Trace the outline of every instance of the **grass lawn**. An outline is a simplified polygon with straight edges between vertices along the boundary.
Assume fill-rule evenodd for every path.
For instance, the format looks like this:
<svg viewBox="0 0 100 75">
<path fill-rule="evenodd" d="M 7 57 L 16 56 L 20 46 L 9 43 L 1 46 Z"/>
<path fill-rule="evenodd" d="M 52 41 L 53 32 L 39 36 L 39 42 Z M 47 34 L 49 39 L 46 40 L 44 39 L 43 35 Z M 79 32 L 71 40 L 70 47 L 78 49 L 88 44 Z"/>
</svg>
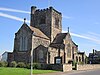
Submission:
<svg viewBox="0 0 100 75">
<path fill-rule="evenodd" d="M 38 74 L 49 73 L 57 72 L 58 71 L 50 70 L 33 70 L 33 74 Z"/>
<path fill-rule="evenodd" d="M 0 67 L 0 75 L 30 75 L 30 69 L 20 68 L 10 68 L 6 67 L 8 68 L 2 67 Z M 56 72 L 58 71 L 48 70 L 33 70 L 33 74 L 40 74 L 47 73 Z"/>
</svg>

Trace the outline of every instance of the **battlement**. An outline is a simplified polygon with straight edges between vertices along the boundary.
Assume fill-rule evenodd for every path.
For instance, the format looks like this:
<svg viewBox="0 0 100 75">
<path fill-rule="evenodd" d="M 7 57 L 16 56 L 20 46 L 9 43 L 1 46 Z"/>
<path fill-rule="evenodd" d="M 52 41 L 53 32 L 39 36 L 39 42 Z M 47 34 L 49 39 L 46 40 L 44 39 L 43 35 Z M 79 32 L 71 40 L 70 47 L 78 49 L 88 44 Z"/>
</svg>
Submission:
<svg viewBox="0 0 100 75">
<path fill-rule="evenodd" d="M 38 13 L 43 12 L 51 11 L 55 11 L 56 13 L 60 14 L 62 13 L 56 10 L 52 7 L 51 7 L 44 9 L 36 9 L 37 7 L 36 6 L 32 6 L 31 8 L 31 12 L 33 12 L 33 11 Z"/>
</svg>

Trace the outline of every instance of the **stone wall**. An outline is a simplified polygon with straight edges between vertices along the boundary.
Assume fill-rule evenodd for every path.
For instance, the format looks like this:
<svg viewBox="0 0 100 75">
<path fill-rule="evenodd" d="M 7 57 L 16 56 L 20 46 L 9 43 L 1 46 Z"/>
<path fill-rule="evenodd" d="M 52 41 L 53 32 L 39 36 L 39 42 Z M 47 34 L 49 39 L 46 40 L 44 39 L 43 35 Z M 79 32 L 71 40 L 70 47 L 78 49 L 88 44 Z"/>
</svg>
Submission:
<svg viewBox="0 0 100 75">
<path fill-rule="evenodd" d="M 87 70 L 96 69 L 100 69 L 100 64 L 88 64 L 86 65 L 77 65 L 77 70 Z"/>
<path fill-rule="evenodd" d="M 72 64 L 63 64 L 63 72 L 71 71 L 72 69 Z"/>
</svg>

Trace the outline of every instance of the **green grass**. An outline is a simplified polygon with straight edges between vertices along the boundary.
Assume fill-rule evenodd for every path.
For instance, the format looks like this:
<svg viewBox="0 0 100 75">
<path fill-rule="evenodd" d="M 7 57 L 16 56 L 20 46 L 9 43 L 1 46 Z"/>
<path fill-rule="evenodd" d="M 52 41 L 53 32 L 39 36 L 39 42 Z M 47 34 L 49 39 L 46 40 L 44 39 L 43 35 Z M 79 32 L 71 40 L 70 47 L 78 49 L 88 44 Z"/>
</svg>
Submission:
<svg viewBox="0 0 100 75">
<path fill-rule="evenodd" d="M 31 72 L 27 69 L 21 68 L 6 68 L 0 67 L 0 75 L 29 75 L 30 73 Z"/>
<path fill-rule="evenodd" d="M 2 67 L 0 67 L 0 75 L 30 75 L 30 69 L 20 68 L 10 68 L 6 67 L 8 68 Z M 58 71 L 48 70 L 33 70 L 33 74 L 40 74 L 47 73 L 56 72 Z"/>
<path fill-rule="evenodd" d="M 58 71 L 50 70 L 33 70 L 33 74 L 40 74 L 49 73 L 56 72 Z"/>
</svg>

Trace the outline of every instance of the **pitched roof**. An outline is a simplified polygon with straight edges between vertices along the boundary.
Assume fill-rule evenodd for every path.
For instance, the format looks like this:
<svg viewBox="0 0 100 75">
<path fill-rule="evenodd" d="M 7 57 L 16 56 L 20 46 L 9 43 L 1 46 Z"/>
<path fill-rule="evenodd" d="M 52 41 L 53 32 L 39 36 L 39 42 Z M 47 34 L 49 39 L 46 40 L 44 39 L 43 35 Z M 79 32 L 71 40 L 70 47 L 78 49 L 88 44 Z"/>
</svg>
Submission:
<svg viewBox="0 0 100 75">
<path fill-rule="evenodd" d="M 30 26 L 29 25 L 30 29 L 34 32 L 34 35 L 42 38 L 49 39 L 45 34 L 38 29 L 34 27 Z"/>
<path fill-rule="evenodd" d="M 62 44 L 63 44 L 63 40 L 66 36 L 68 33 L 60 33 L 58 34 L 57 34 L 53 42 L 51 43 Z"/>
<path fill-rule="evenodd" d="M 57 34 L 55 38 L 51 44 L 50 43 L 50 47 L 52 47 L 59 48 L 59 46 L 62 50 L 63 49 L 65 45 L 63 44 L 63 40 L 66 36 L 68 33 L 61 33 Z"/>
<path fill-rule="evenodd" d="M 73 40 L 72 42 L 77 48 L 78 46 Z"/>
</svg>

